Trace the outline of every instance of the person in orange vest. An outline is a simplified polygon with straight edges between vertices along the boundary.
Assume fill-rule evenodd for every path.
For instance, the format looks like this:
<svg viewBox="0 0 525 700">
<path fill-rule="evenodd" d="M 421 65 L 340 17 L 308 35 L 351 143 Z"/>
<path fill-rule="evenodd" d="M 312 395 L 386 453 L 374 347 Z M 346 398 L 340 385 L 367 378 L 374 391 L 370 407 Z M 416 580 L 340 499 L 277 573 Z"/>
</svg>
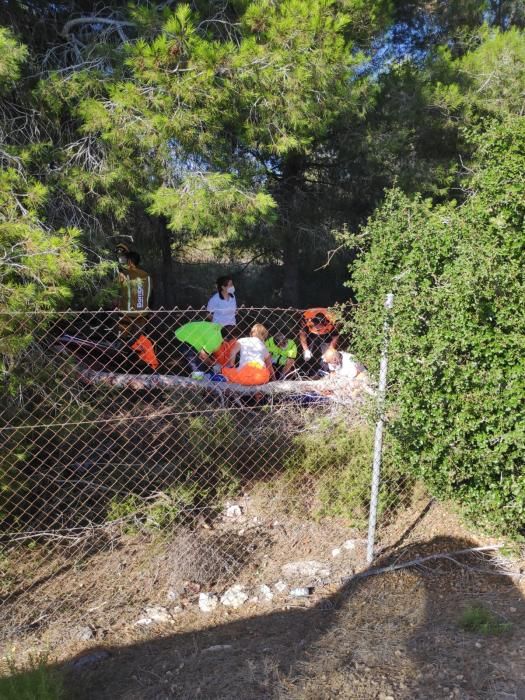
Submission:
<svg viewBox="0 0 525 700">
<path fill-rule="evenodd" d="M 323 355 L 327 350 L 336 348 L 339 340 L 339 335 L 334 318 L 326 308 L 319 307 L 305 310 L 302 319 L 302 326 L 299 335 L 300 344 L 303 351 L 304 369 L 309 376 L 316 377 L 324 376 L 329 370 L 327 363 L 323 360 Z"/>
</svg>

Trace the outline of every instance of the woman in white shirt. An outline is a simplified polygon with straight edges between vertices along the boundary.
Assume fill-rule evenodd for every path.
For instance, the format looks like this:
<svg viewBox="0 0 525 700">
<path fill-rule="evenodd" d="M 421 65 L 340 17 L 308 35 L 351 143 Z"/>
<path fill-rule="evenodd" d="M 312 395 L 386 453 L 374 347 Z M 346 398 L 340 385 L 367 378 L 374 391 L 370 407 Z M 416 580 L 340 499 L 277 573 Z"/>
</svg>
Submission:
<svg viewBox="0 0 525 700">
<path fill-rule="evenodd" d="M 217 291 L 209 300 L 207 306 L 208 315 L 209 320 L 222 326 L 236 326 L 236 317 L 237 305 L 235 295 L 235 289 L 231 277 L 227 276 L 222 276 L 217 279 Z"/>
<path fill-rule="evenodd" d="M 268 334 L 267 329 L 261 324 L 254 324 L 249 337 L 239 339 L 235 344 L 232 349 L 228 366 L 223 368 L 222 373 L 229 381 L 244 385 L 255 385 L 264 384 L 275 378 L 270 354 L 265 344 Z M 240 356 L 238 369 L 234 366 L 236 357 L 240 352 Z"/>
</svg>

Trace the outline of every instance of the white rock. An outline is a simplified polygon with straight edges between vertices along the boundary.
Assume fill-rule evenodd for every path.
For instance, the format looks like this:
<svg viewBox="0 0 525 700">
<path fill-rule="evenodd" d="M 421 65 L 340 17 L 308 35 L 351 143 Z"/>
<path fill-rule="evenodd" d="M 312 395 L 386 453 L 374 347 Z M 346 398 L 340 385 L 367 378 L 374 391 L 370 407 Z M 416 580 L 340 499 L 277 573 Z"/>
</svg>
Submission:
<svg viewBox="0 0 525 700">
<path fill-rule="evenodd" d="M 151 618 L 147 617 L 145 617 L 138 619 L 135 623 L 135 625 L 145 626 L 153 623 L 153 621 Z"/>
<path fill-rule="evenodd" d="M 342 546 L 345 550 L 351 551 L 355 550 L 357 545 L 356 541 L 352 539 L 349 539 L 344 542 Z"/>
<path fill-rule="evenodd" d="M 311 593 L 312 589 L 308 587 L 298 587 L 290 590 L 290 595 L 293 597 L 307 597 L 312 594 Z"/>
<path fill-rule="evenodd" d="M 208 593 L 204 593 L 200 592 L 199 597 L 198 604 L 201 611 L 206 613 L 210 612 L 216 608 L 218 604 L 218 600 L 216 596 L 212 594 Z"/>
<path fill-rule="evenodd" d="M 241 516 L 242 514 L 242 510 L 240 506 L 235 504 L 232 504 L 227 507 L 224 512 L 224 515 L 229 518 L 237 518 Z"/>
<path fill-rule="evenodd" d="M 299 560 L 301 561 L 291 562 L 281 567 L 281 572 L 284 578 L 289 579 L 296 579 L 298 578 L 311 580 L 317 578 L 327 578 L 330 574 L 330 569 L 323 563 L 313 560 Z"/>
<path fill-rule="evenodd" d="M 264 601 L 271 601 L 273 598 L 273 594 L 269 586 L 265 584 L 264 584 L 260 586 L 259 590 L 261 598 Z"/>
<path fill-rule="evenodd" d="M 168 590 L 168 591 L 166 596 L 169 601 L 173 602 L 179 599 L 180 595 L 176 590 L 172 589 Z"/>
<path fill-rule="evenodd" d="M 244 590 L 243 591 L 244 587 L 240 584 L 235 584 L 235 585 L 226 590 L 224 594 L 221 596 L 220 601 L 223 605 L 234 608 L 239 608 L 248 600 L 248 596 Z"/>
<path fill-rule="evenodd" d="M 333 558 L 340 556 L 341 554 L 341 549 L 339 548 L 334 548 L 331 553 Z"/>
<path fill-rule="evenodd" d="M 167 609 L 161 606 L 154 606 L 145 608 L 145 612 L 148 619 L 149 617 L 153 623 L 161 623 L 170 622 L 172 618 L 170 614 Z"/>
<path fill-rule="evenodd" d="M 284 593 L 288 589 L 288 585 L 284 582 L 283 581 L 279 581 L 274 584 L 274 588 L 277 593 Z"/>
</svg>

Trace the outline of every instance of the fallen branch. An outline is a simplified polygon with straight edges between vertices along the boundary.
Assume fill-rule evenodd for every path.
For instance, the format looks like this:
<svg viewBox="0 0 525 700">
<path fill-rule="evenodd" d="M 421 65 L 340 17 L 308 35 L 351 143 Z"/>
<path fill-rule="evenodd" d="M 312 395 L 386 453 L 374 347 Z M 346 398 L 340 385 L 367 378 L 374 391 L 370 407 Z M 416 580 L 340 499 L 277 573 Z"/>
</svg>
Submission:
<svg viewBox="0 0 525 700">
<path fill-rule="evenodd" d="M 382 567 L 372 568 L 352 576 L 342 578 L 340 582 L 345 583 L 354 582 L 368 577 L 420 566 L 425 562 L 433 560 L 448 560 L 458 565 L 477 572 L 501 576 L 506 576 L 520 579 L 525 579 L 525 574 L 500 571 L 491 571 L 483 569 L 468 567 L 455 559 L 455 557 L 467 554 L 490 551 L 496 551 L 503 548 L 506 545 L 500 544 L 481 547 L 470 548 L 451 552 L 439 553 L 413 559 L 409 561 Z"/>
<path fill-rule="evenodd" d="M 67 37 L 70 35 L 72 27 L 79 25 L 84 25 L 89 24 L 93 25 L 100 24 L 104 24 L 113 26 L 117 28 L 128 27 L 136 27 L 135 23 L 123 20 L 119 20 L 110 18 L 102 17 L 94 15 L 95 16 L 87 16 L 75 18 L 68 21 L 64 26 L 61 33 L 62 36 Z"/>
<path fill-rule="evenodd" d="M 80 369 L 79 374 L 82 381 L 91 384 L 104 384 L 114 387 L 121 388 L 128 387 L 136 390 L 153 389 L 174 389 L 182 387 L 192 387 L 198 389 L 204 389 L 219 394 L 241 394 L 245 395 L 262 394 L 268 395 L 285 394 L 314 394 L 321 399 L 333 400 L 338 398 L 338 389 L 342 394 L 362 383 L 354 380 L 347 380 L 343 382 L 337 378 L 332 378 L 317 380 L 282 380 L 270 382 L 263 385 L 247 386 L 226 382 L 215 382 L 204 380 L 197 380 L 176 375 L 152 374 L 129 374 L 87 369 Z"/>
</svg>

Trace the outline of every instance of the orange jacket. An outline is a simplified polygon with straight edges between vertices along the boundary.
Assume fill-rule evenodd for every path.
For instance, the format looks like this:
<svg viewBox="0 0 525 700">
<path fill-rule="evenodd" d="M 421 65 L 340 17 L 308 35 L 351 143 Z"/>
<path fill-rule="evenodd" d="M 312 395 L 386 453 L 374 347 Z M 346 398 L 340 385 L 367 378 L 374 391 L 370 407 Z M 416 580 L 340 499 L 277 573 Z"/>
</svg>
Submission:
<svg viewBox="0 0 525 700">
<path fill-rule="evenodd" d="M 213 357 L 217 364 L 223 367 L 229 362 L 231 353 L 232 350 L 237 341 L 234 339 L 229 340 L 224 340 L 218 350 L 213 353 Z"/>
<path fill-rule="evenodd" d="M 131 349 L 135 351 L 139 355 L 140 359 L 146 363 L 154 370 L 158 369 L 159 363 L 158 359 L 156 356 L 153 343 L 144 335 L 140 335 L 138 339 L 131 345 Z"/>
</svg>

